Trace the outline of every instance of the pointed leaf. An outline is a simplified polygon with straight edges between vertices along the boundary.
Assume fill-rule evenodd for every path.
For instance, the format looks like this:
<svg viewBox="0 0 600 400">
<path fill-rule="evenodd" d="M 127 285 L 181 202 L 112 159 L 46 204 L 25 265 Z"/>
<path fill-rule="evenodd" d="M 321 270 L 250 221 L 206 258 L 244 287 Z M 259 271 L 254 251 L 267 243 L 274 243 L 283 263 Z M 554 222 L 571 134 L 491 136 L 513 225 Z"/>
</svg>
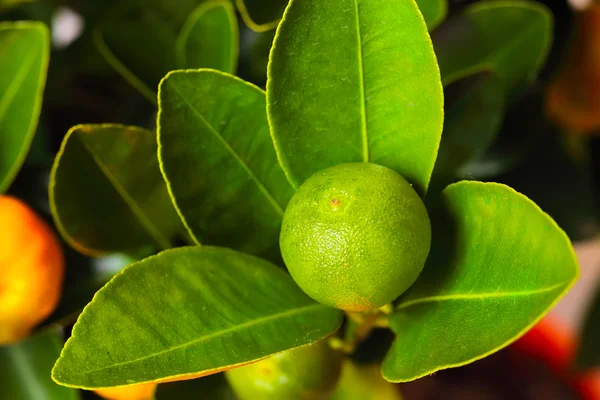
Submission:
<svg viewBox="0 0 600 400">
<path fill-rule="evenodd" d="M 383 364 L 383 374 L 386 379 L 397 382 L 410 381 L 442 369 L 460 366 L 484 357 L 504 347 L 525 333 L 561 298 L 577 279 L 579 272 L 577 261 L 568 238 L 552 219 L 527 198 L 504 185 L 464 181 L 449 186 L 442 193 L 444 219 L 433 218 L 433 248 L 422 275 L 412 288 L 403 296 L 390 319 L 391 327 L 398 336 Z"/>
<path fill-rule="evenodd" d="M 429 31 L 432 31 L 440 25 L 445 19 L 447 15 L 448 11 L 448 0 L 415 0 L 427 24 Z"/>
<path fill-rule="evenodd" d="M 299 289 L 289 275 L 277 267 L 263 260 L 227 249 L 208 247 L 188 247 L 170 250 L 131 265 L 105 286 L 85 309 L 53 370 L 53 378 L 61 384 L 90 389 L 131 384 L 193 378 L 213 374 L 241 364 L 258 360 L 287 349 L 315 342 L 335 331 L 341 322 L 341 312 L 313 301 Z"/>
<path fill-rule="evenodd" d="M 50 45 L 49 31 L 44 24 L 36 22 L 1 22 L 0 27 L 0 58 L 2 62 L 2 71 L 0 75 L 0 193 L 6 190 L 12 182 L 24 161 L 35 133 L 41 108 L 49 59 Z"/>
<path fill-rule="evenodd" d="M 236 16 L 232 5 L 226 1 L 221 0 L 217 1 L 208 1 L 200 5 L 188 18 L 178 37 L 176 47 L 177 62 L 179 68 L 211 68 L 230 73 L 235 73 L 238 59 L 239 36 Z"/>
<path fill-rule="evenodd" d="M 79 400 L 78 392 L 70 388 L 61 387 L 52 381 L 50 374 L 53 364 L 59 355 L 62 344 L 56 332 L 50 331 L 42 334 L 38 334 L 12 346 L 0 347 L 0 398 L 8 400 Z"/>
<path fill-rule="evenodd" d="M 245 23 L 253 30 L 257 32 L 264 32 L 276 28 L 288 3 L 288 0 L 235 0 L 238 9 Z"/>
<path fill-rule="evenodd" d="M 371 162 L 392 168 L 414 184 L 421 194 L 425 192 L 431 175 L 440 139 L 443 119 L 443 97 L 438 67 L 424 20 L 414 2 L 403 0 L 350 0 L 328 1 L 294 0 L 289 6 L 278 29 L 271 55 L 267 91 L 269 120 L 280 162 L 293 185 L 297 187 L 317 171 L 344 162 Z"/>
<path fill-rule="evenodd" d="M 261 254 L 270 249 L 278 249 L 278 239 L 283 213 L 293 191 L 278 163 L 269 132 L 265 108 L 265 93 L 256 87 L 230 75 L 208 70 L 171 72 L 161 83 L 159 97 L 159 153 L 162 169 L 176 204 L 190 232 L 199 242 L 230 247 L 254 254 Z"/>
<path fill-rule="evenodd" d="M 65 137 L 52 169 L 49 191 L 52 214 L 61 234 L 70 245 L 84 254 L 93 254 L 115 252 L 134 252 L 146 246 L 169 248 L 174 235 L 183 231 L 183 226 L 174 208 L 158 166 L 156 137 L 154 133 L 140 128 L 120 125 L 107 124 L 103 125 L 81 125 L 73 127 Z"/>
<path fill-rule="evenodd" d="M 159 82 L 168 72 L 177 68 L 176 53 L 176 45 L 178 36 L 188 16 L 201 4 L 203 0 L 136 0 L 132 1 L 121 2 L 102 14 L 106 14 L 94 31 L 94 41 L 100 53 L 104 56 L 108 63 L 145 97 L 152 103 L 156 103 L 156 95 Z"/>
<path fill-rule="evenodd" d="M 460 72 L 478 65 L 487 64 L 497 72 L 504 81 L 506 93 L 514 97 L 535 79 L 549 52 L 553 29 L 552 15 L 547 7 L 537 2 L 496 0 L 496 1 L 479 2 L 467 7 L 463 14 L 452 19 L 434 32 L 433 39 L 440 68 L 443 78 Z"/>
</svg>

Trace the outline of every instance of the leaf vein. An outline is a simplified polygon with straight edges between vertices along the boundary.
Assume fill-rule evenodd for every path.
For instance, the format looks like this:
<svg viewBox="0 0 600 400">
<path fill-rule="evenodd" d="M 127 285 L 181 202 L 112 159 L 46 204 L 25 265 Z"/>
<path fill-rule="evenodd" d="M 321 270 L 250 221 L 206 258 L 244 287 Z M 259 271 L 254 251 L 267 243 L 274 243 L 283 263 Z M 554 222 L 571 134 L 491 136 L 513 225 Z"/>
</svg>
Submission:
<svg viewBox="0 0 600 400">
<path fill-rule="evenodd" d="M 367 102 L 365 88 L 364 61 L 364 56 L 362 36 L 361 32 L 358 0 L 354 0 L 356 17 L 356 23 L 358 47 L 358 59 L 359 77 L 360 75 L 359 83 L 361 102 L 361 129 L 363 149 L 363 162 L 369 162 L 370 157 L 368 132 L 367 121 Z"/>
</svg>

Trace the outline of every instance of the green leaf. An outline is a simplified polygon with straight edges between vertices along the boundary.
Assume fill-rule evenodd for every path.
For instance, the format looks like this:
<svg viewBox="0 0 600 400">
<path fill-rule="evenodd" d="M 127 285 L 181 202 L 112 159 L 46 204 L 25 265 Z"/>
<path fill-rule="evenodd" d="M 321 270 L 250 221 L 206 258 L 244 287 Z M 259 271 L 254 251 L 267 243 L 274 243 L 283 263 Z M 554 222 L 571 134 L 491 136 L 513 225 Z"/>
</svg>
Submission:
<svg viewBox="0 0 600 400">
<path fill-rule="evenodd" d="M 178 36 L 187 18 L 203 0 L 135 0 L 121 3 L 109 10 L 106 15 L 94 30 L 94 41 L 98 49 L 109 63 L 120 74 L 145 97 L 152 103 L 156 103 L 156 93 L 160 80 L 170 71 L 177 68 L 176 54 L 175 50 Z"/>
<path fill-rule="evenodd" d="M 8 400 L 74 400 L 79 399 L 78 393 L 73 389 L 62 387 L 53 382 L 50 375 L 53 364 L 59 355 L 62 344 L 56 332 L 48 332 L 32 336 L 17 344 L 6 347 L 0 347 L 0 398 Z"/>
<path fill-rule="evenodd" d="M 443 218 L 433 218 L 433 247 L 421 277 L 401 299 L 390 319 L 390 324 L 397 337 L 383 364 L 383 374 L 386 379 L 396 382 L 410 381 L 443 369 L 464 365 L 484 357 L 506 346 L 526 332 L 564 295 L 577 279 L 579 272 L 577 261 L 568 238 L 552 219 L 527 198 L 504 185 L 464 181 L 449 186 L 442 192 Z"/>
<path fill-rule="evenodd" d="M 502 81 L 494 72 L 486 68 L 477 68 L 465 72 L 464 76 L 451 77 L 445 87 L 445 112 L 444 129 L 433 174 L 435 180 L 450 181 L 459 176 L 459 169 L 480 155 L 491 145 L 501 126 L 504 114 L 504 94 Z"/>
<path fill-rule="evenodd" d="M 4 8 L 8 8 L 18 6 L 22 4 L 31 3 L 37 1 L 35 0 L 0 0 L 0 9 Z"/>
<path fill-rule="evenodd" d="M 234 74 L 237 66 L 239 45 L 237 19 L 232 5 L 226 1 L 220 0 L 218 1 L 209 1 L 202 4 L 190 15 L 177 39 L 176 49 L 178 68 L 211 68 Z"/>
<path fill-rule="evenodd" d="M 341 322 L 342 312 L 314 302 L 299 289 L 289 275 L 277 267 L 263 260 L 228 249 L 209 247 L 189 247 L 170 250 L 131 265 L 109 282 L 86 308 L 73 328 L 73 332 L 53 370 L 53 377 L 59 384 L 89 389 L 205 376 L 266 357 L 284 350 L 312 343 L 334 332 Z"/>
<path fill-rule="evenodd" d="M 294 193 L 278 163 L 269 132 L 265 109 L 265 95 L 262 90 L 233 76 L 210 70 L 172 72 L 161 82 L 159 94 L 159 155 L 162 169 L 175 202 L 191 235 L 199 242 L 230 247 L 249 253 L 261 254 L 274 248 L 278 254 L 278 237 L 283 214 L 288 201 Z"/>
<path fill-rule="evenodd" d="M 504 80 L 506 93 L 513 97 L 518 94 L 535 79 L 548 54 L 553 31 L 552 13 L 545 6 L 537 2 L 499 0 L 495 1 L 478 2 L 466 8 L 464 13 L 452 19 L 433 34 L 433 39 L 439 64 L 443 79 L 475 66 L 487 64 Z"/>
<path fill-rule="evenodd" d="M 100 125 L 79 125 L 72 128 L 67 134 L 53 165 L 49 190 L 50 204 L 55 223 L 63 237 L 70 245 L 82 253 L 95 255 L 103 253 L 122 252 L 135 252 L 145 247 L 170 248 L 173 236 L 183 231 L 183 227 L 170 198 L 158 166 L 156 134 L 140 128 L 113 124 Z"/>
<path fill-rule="evenodd" d="M 288 3 L 288 0 L 235 0 L 238 9 L 246 25 L 256 32 L 264 32 L 276 28 Z"/>
<path fill-rule="evenodd" d="M 432 31 L 440 25 L 445 19 L 447 15 L 448 11 L 448 0 L 415 0 L 427 24 L 429 31 Z"/>
<path fill-rule="evenodd" d="M 1 22 L 0 27 L 0 58 L 2 62 L 2 71 L 0 75 L 0 193 L 4 192 L 12 182 L 24 161 L 34 136 L 41 108 L 49 59 L 50 41 L 48 29 L 44 24 L 36 22 Z"/>
<path fill-rule="evenodd" d="M 600 367 L 600 287 L 589 310 L 588 311 L 581 336 L 581 341 L 577 352 L 576 363 L 577 367 L 583 369 L 592 369 Z"/>
<path fill-rule="evenodd" d="M 414 185 L 421 194 L 425 193 L 432 171 L 441 135 L 443 120 L 443 96 L 438 67 L 424 20 L 414 2 L 403 0 L 376 0 L 366 1 L 350 0 L 328 1 L 294 0 L 289 6 L 277 32 L 271 55 L 267 88 L 268 116 L 279 159 L 291 183 L 297 187 L 315 172 L 343 162 L 373 162 L 396 170 Z"/>
</svg>

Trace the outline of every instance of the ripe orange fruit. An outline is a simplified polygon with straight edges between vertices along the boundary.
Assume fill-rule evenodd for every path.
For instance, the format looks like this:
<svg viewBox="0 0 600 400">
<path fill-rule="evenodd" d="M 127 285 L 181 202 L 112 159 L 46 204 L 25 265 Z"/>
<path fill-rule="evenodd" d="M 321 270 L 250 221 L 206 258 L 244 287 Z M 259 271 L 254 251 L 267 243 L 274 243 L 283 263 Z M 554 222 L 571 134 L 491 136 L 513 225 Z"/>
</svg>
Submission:
<svg viewBox="0 0 600 400">
<path fill-rule="evenodd" d="M 284 261 L 290 273 L 298 285 L 310 296 L 323 304 L 349 311 L 364 311 L 380 307 L 394 300 L 413 284 L 421 272 L 429 252 L 431 239 L 431 228 L 427 211 L 418 194 L 404 178 L 391 169 L 370 163 L 345 163 L 320 171 L 307 180 L 294 195 L 285 211 L 280 238 L 280 245 Z"/>
<path fill-rule="evenodd" d="M 61 247 L 52 229 L 22 201 L 9 196 L 0 196 L 0 345 L 17 342 L 25 337 L 33 327 L 52 313 L 58 303 L 64 274 L 64 261 Z"/>
<path fill-rule="evenodd" d="M 224 372 L 236 395 L 241 400 L 309 400 L 329 399 L 339 378 L 342 358 L 340 354 L 331 349 L 326 339 L 315 344 L 301 347 L 283 352 L 261 361 Z"/>
<path fill-rule="evenodd" d="M 109 400 L 149 400 L 154 399 L 154 395 L 158 384 L 150 383 L 148 384 L 142 384 L 129 386 L 109 388 L 96 390 L 94 392 L 98 395 Z"/>
</svg>

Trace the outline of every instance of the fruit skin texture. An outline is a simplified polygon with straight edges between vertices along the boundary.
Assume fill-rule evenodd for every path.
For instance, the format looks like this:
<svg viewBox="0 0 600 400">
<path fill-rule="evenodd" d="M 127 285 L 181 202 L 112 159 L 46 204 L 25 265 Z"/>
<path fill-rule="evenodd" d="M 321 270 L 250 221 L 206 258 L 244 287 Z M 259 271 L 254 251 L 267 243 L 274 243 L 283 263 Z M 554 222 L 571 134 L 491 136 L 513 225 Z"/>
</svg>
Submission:
<svg viewBox="0 0 600 400">
<path fill-rule="evenodd" d="M 313 400 L 328 399 L 335 387 L 340 375 L 342 358 L 340 354 L 331 349 L 326 340 L 322 340 L 316 344 L 302 347 L 280 353 L 261 361 L 242 367 L 226 371 L 225 375 L 234 391 L 240 400 Z"/>
<path fill-rule="evenodd" d="M 157 384 L 149 383 L 151 384 L 143 384 L 128 386 L 95 390 L 94 392 L 101 397 L 110 400 L 153 400 L 157 388 Z"/>
<path fill-rule="evenodd" d="M 403 400 L 400 392 L 399 385 L 388 382 L 381 376 L 381 366 L 377 365 L 368 365 L 364 366 L 355 364 L 349 359 L 345 359 L 342 369 L 342 375 L 338 386 L 330 400 Z"/>
<path fill-rule="evenodd" d="M 280 240 L 282 255 L 288 270 L 296 282 L 309 296 L 323 304 L 349 311 L 365 311 L 380 307 L 393 301 L 412 285 L 421 272 L 429 252 L 431 240 L 431 227 L 427 211 L 418 194 L 404 178 L 389 168 L 369 163 L 345 163 L 317 172 L 302 185 L 290 201 L 284 215 Z"/>
<path fill-rule="evenodd" d="M 33 327 L 52 313 L 59 300 L 64 273 L 64 258 L 60 244 L 51 228 L 23 202 L 10 196 L 0 196 L 0 345 L 14 343 L 24 338 Z"/>
</svg>

